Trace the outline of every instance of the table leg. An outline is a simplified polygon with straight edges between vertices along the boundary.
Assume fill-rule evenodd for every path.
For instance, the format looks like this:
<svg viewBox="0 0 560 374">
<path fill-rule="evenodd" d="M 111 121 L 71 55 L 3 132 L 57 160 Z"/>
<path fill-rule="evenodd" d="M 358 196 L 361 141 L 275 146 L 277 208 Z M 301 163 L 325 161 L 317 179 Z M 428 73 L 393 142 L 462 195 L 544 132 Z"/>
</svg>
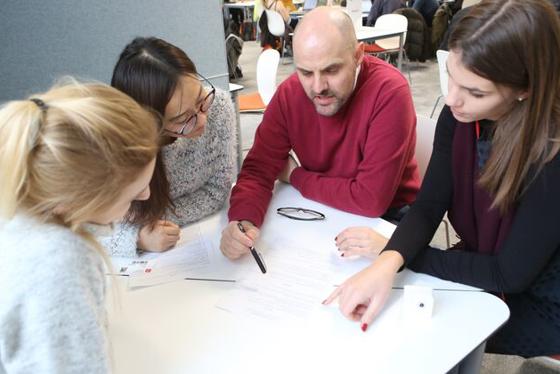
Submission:
<svg viewBox="0 0 560 374">
<path fill-rule="evenodd" d="M 399 48 L 397 66 L 400 71 L 402 67 L 403 50 L 404 46 L 404 32 L 400 34 L 399 39 Z"/>
<path fill-rule="evenodd" d="M 480 372 L 483 355 L 485 351 L 486 342 L 483 342 L 463 359 L 460 363 L 456 365 L 453 369 L 448 372 L 448 374 L 479 374 Z"/>
</svg>

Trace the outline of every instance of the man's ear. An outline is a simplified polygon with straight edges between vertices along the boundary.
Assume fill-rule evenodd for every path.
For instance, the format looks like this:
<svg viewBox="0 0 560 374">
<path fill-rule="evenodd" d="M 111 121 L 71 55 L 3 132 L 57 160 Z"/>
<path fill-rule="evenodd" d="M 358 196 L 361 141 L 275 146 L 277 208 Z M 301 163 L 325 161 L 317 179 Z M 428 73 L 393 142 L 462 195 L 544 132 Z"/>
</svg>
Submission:
<svg viewBox="0 0 560 374">
<path fill-rule="evenodd" d="M 363 60 L 364 56 L 364 44 L 363 42 L 359 42 L 356 47 L 354 52 L 354 56 L 355 60 L 356 61 L 358 66 L 360 66 Z"/>
</svg>

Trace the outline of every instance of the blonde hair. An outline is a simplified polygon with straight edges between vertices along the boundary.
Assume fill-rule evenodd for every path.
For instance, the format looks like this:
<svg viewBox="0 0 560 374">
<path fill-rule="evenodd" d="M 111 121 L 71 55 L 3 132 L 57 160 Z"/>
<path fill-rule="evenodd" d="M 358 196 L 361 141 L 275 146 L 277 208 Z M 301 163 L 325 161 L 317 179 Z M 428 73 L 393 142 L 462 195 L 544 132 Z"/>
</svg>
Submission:
<svg viewBox="0 0 560 374">
<path fill-rule="evenodd" d="M 0 111 L 0 209 L 0 219 L 10 220 L 17 212 L 22 211 L 42 221 L 59 223 L 72 229 L 97 247 L 82 226 L 93 215 L 109 208 L 124 186 L 129 185 L 157 154 L 159 131 L 156 118 L 124 93 L 101 83 L 78 83 L 74 79 L 55 86 L 45 93 L 30 96 L 31 100 L 12 101 L 5 104 Z"/>
</svg>

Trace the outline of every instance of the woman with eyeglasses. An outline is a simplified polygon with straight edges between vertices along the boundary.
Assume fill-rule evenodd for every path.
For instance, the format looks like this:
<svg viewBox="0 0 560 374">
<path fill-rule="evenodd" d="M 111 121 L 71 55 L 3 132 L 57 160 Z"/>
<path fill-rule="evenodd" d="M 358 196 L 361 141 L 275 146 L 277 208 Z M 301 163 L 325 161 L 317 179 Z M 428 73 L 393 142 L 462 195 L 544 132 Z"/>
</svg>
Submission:
<svg viewBox="0 0 560 374">
<path fill-rule="evenodd" d="M 112 255 L 135 256 L 138 249 L 148 251 L 164 251 L 174 246 L 179 239 L 180 227 L 214 213 L 224 205 L 232 185 L 236 172 L 235 114 L 229 93 L 214 87 L 208 80 L 198 73 L 194 64 L 183 50 L 163 40 L 153 37 L 140 37 L 135 39 L 124 48 L 114 69 L 111 85 L 127 94 L 143 105 L 161 114 L 164 129 L 151 187 L 150 199 L 133 205 L 125 221 L 115 228 L 112 238 L 100 238 Z"/>
</svg>

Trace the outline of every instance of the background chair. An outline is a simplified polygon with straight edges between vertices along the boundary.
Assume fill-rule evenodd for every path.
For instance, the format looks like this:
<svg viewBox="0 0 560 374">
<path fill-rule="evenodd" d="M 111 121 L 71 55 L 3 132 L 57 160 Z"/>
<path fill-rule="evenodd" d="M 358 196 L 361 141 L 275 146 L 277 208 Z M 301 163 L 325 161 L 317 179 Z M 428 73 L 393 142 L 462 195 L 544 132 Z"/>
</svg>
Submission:
<svg viewBox="0 0 560 374">
<path fill-rule="evenodd" d="M 259 57 L 257 64 L 257 83 L 258 91 L 265 105 L 268 105 L 276 90 L 276 79 L 278 67 L 280 59 L 280 55 L 278 51 L 273 49 L 269 49 L 262 52 Z"/>
<path fill-rule="evenodd" d="M 446 65 L 446 63 L 449 52 L 444 50 L 438 50 L 436 53 L 437 62 L 438 62 L 439 73 L 440 89 L 441 93 L 438 97 L 430 115 L 430 118 L 432 118 L 436 108 L 441 98 L 445 98 L 448 93 L 448 75 Z"/>
<path fill-rule="evenodd" d="M 280 13 L 274 10 L 269 9 L 265 9 L 267 20 L 267 24 L 268 32 L 280 39 L 281 53 L 281 57 L 284 64 L 285 53 L 287 44 L 293 33 L 289 33 L 288 27 L 284 19 Z"/>
<path fill-rule="evenodd" d="M 433 149 L 433 144 L 436 125 L 436 121 L 432 119 L 423 116 L 417 115 L 416 136 L 416 143 L 415 156 L 418 163 L 418 167 L 421 180 L 423 180 L 430 160 Z M 450 248 L 450 236 L 449 223 L 445 217 L 442 221 L 445 228 L 446 240 L 447 248 Z"/>
<path fill-rule="evenodd" d="M 273 35 L 279 37 L 283 38 L 285 33 L 286 27 L 283 17 L 278 12 L 269 9 L 265 9 L 264 12 L 266 12 L 267 18 L 267 24 L 269 32 Z"/>
<path fill-rule="evenodd" d="M 365 46 L 364 51 L 367 53 L 377 55 L 386 55 L 385 61 L 390 61 L 391 54 L 392 55 L 399 52 L 400 39 L 397 35 L 397 37 L 379 39 L 373 44 L 369 44 Z M 404 15 L 393 13 L 389 14 L 384 14 L 377 18 L 374 27 L 382 29 L 387 28 L 403 30 L 408 30 L 408 20 Z M 404 45 L 407 37 L 407 32 L 405 32 L 403 36 L 403 53 L 404 57 L 407 62 L 409 81 L 411 81 L 411 79 L 409 63 Z"/>
<path fill-rule="evenodd" d="M 239 96 L 239 106 L 240 112 L 264 112 L 264 110 L 270 101 L 276 90 L 276 77 L 280 59 L 280 55 L 278 51 L 274 49 L 265 49 L 259 56 L 257 61 L 256 74 L 257 86 L 258 92 Z"/>
<path fill-rule="evenodd" d="M 278 51 L 274 49 L 265 49 L 259 56 L 257 62 L 256 73 L 257 87 L 258 91 L 250 94 L 242 95 L 238 95 L 239 110 L 239 114 L 245 124 L 244 129 L 249 130 L 247 135 L 254 133 L 260 122 L 265 109 L 276 91 L 276 85 L 277 71 L 280 59 L 280 55 Z M 241 129 L 239 129 L 238 139 L 239 167 L 242 165 L 243 153 L 249 149 L 252 142 L 252 137 L 248 137 L 244 138 L 241 133 Z"/>
</svg>

